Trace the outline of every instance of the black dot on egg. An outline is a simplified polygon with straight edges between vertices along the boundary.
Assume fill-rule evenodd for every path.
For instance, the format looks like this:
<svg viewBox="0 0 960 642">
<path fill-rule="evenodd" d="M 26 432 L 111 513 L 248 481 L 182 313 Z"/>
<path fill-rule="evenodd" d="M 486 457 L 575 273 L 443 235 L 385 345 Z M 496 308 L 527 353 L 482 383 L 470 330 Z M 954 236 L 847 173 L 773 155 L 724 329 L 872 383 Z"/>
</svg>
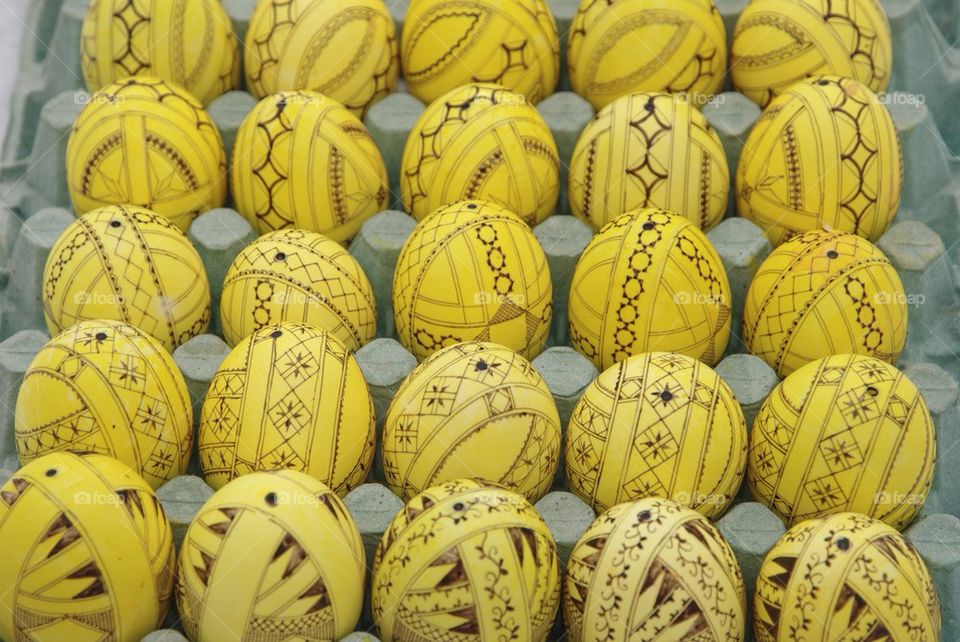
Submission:
<svg viewBox="0 0 960 642">
<path fill-rule="evenodd" d="M 842 551 L 846 551 L 850 549 L 851 545 L 850 540 L 846 537 L 841 537 L 836 540 L 836 545 L 838 549 Z"/>
<path fill-rule="evenodd" d="M 270 492 L 265 495 L 264 501 L 270 506 L 277 506 L 278 502 L 278 497 L 276 492 Z"/>
<path fill-rule="evenodd" d="M 45 475 L 48 477 L 53 477 L 57 475 L 57 469 L 53 468 L 52 468 L 45 471 Z"/>
<path fill-rule="evenodd" d="M 97 332 L 95 336 L 96 340 L 102 342 L 106 340 L 108 335 L 104 332 Z"/>
<path fill-rule="evenodd" d="M 283 334 L 283 333 L 280 329 L 273 331 L 270 335 L 270 337 L 276 339 L 280 338 Z"/>
<path fill-rule="evenodd" d="M 839 257 L 839 253 L 835 250 L 830 249 L 827 253 L 827 257 L 831 259 L 835 259 Z"/>
</svg>

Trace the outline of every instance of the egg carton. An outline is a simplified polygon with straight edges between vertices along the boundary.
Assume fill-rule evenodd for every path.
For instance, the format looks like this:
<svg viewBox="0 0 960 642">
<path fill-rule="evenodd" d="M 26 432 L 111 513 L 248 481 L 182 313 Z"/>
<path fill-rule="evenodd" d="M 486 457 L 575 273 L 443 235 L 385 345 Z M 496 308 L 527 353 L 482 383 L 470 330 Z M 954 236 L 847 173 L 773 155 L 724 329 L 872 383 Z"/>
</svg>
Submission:
<svg viewBox="0 0 960 642">
<path fill-rule="evenodd" d="M 906 532 L 929 566 L 941 595 L 945 640 L 960 640 L 960 477 L 948 464 L 960 439 L 960 309 L 958 273 L 960 237 L 960 165 L 951 150 L 960 150 L 960 123 L 951 112 L 960 102 L 960 56 L 947 45 L 960 37 L 960 0 L 882 0 L 892 23 L 895 50 L 893 92 L 886 97 L 903 145 L 906 174 L 902 205 L 897 221 L 877 243 L 897 268 L 910 301 L 910 332 L 900 365 L 925 395 L 937 426 L 940 465 L 922 515 Z M 0 388 L 0 479 L 6 479 L 17 466 L 13 434 L 13 410 L 20 382 L 33 357 L 48 339 L 40 300 L 41 278 L 46 258 L 57 237 L 73 219 L 64 170 L 65 146 L 73 120 L 90 98 L 83 90 L 79 64 L 79 32 L 88 0 L 36 0 L 27 23 L 28 34 L 21 52 L 19 78 L 12 102 L 10 124 L 0 157 Z M 372 107 L 365 120 L 387 163 L 396 207 L 370 218 L 349 247 L 372 281 L 378 307 L 378 338 L 355 353 L 374 397 L 379 432 L 390 400 L 417 360 L 396 341 L 389 293 L 398 253 L 416 222 L 398 209 L 399 163 L 407 133 L 425 106 L 400 89 Z M 591 363 L 567 346 L 567 293 L 576 261 L 593 233 L 570 213 L 563 193 L 556 213 L 534 229 L 547 255 L 555 291 L 555 316 L 547 350 L 533 361 L 556 399 L 563 426 L 596 370 Z M 772 248 L 759 228 L 736 215 L 733 201 L 726 220 L 708 233 L 729 274 L 734 300 L 733 334 L 728 353 L 716 369 L 736 393 L 749 423 L 779 379 L 764 362 L 748 353 L 736 335 L 749 281 Z M 257 235 L 240 215 L 227 207 L 200 215 L 187 232 L 199 251 L 213 289 L 214 316 L 210 334 L 195 337 L 177 349 L 173 356 L 188 383 L 196 418 L 211 378 L 230 349 L 217 335 L 218 287 L 235 255 Z M 761 561 L 785 527 L 765 506 L 752 502 L 744 487 L 732 508 L 715 523 L 734 549 L 746 580 L 749 605 Z M 345 500 L 361 531 L 369 561 L 384 529 L 403 504 L 384 485 L 383 474 L 377 463 L 368 482 L 351 492 Z M 566 489 L 561 468 L 551 492 L 536 505 L 557 540 L 563 562 L 594 516 L 592 509 Z M 760 110 L 742 96 L 728 91 L 703 109 L 720 136 L 732 170 Z M 537 105 L 556 138 L 561 158 L 568 161 L 580 131 L 594 114 L 588 103 L 570 92 L 564 75 L 559 92 Z M 191 520 L 212 492 L 195 468 L 158 490 L 179 545 Z M 229 151 L 241 122 L 256 100 L 239 90 L 222 96 L 208 107 Z M 256 0 L 222 0 L 241 38 Z M 573 0 L 551 1 L 561 34 L 566 32 L 578 4 Z M 747 0 L 717 0 L 729 33 Z M 172 612 L 165 628 L 144 638 L 152 642 L 183 642 Z M 374 639 L 368 601 L 358 631 L 348 640 Z M 400 28 L 405 4 L 389 5 Z M 559 617 L 554 637 L 564 635 Z"/>
</svg>

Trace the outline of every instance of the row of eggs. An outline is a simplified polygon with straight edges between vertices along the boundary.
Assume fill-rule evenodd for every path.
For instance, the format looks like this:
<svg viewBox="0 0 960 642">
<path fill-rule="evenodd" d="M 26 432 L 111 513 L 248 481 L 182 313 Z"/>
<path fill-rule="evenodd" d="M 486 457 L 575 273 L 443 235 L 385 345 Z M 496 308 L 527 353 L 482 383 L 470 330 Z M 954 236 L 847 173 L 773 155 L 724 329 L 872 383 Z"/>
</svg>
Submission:
<svg viewBox="0 0 960 642">
<path fill-rule="evenodd" d="M 562 450 L 568 487 L 598 511 L 641 497 L 667 497 L 716 519 L 728 508 L 746 476 L 753 495 L 789 523 L 850 509 L 904 529 L 921 509 L 932 482 L 936 456 L 936 430 L 926 405 L 915 385 L 895 367 L 869 356 L 845 354 L 823 358 L 799 368 L 776 387 L 760 409 L 749 437 L 743 413 L 731 390 L 711 367 L 689 356 L 666 352 L 633 355 L 606 370 L 589 385 L 575 407 L 565 433 L 550 389 L 529 360 L 495 343 L 463 342 L 436 352 L 406 376 L 390 403 L 378 445 L 373 402 L 359 364 L 348 348 L 330 334 L 307 324 L 286 323 L 264 327 L 240 342 L 221 363 L 206 392 L 195 439 L 192 408 L 185 381 L 167 351 L 158 342 L 129 324 L 103 320 L 82 322 L 57 335 L 38 353 L 25 374 L 15 409 L 15 443 L 22 463 L 55 451 L 94 452 L 112 456 L 133 467 L 154 488 L 187 471 L 195 445 L 205 480 L 216 490 L 236 477 L 262 470 L 293 469 L 311 474 L 342 496 L 367 480 L 379 444 L 386 483 L 404 501 L 440 482 L 465 477 L 484 479 L 537 501 L 553 487 Z"/>
<path fill-rule="evenodd" d="M 570 286 L 568 310 L 571 344 L 602 370 L 630 355 L 653 351 L 679 352 L 715 365 L 725 353 L 731 334 L 732 295 L 723 264 L 706 235 L 687 219 L 663 210 L 636 210 L 602 227 L 580 256 Z M 420 360 L 444 347 L 467 341 L 493 341 L 532 359 L 545 348 L 553 316 L 554 291 L 546 255 L 533 231 L 513 213 L 487 201 L 461 201 L 440 209 L 416 225 L 399 254 L 393 278 L 392 299 L 397 339 Z M 762 263 L 746 295 L 742 332 L 745 346 L 772 366 L 781 377 L 820 357 L 846 353 L 866 354 L 895 364 L 907 339 L 908 298 L 894 267 L 878 248 L 858 235 L 820 230 L 799 235 L 782 244 Z M 209 328 L 211 292 L 201 259 L 187 237 L 166 218 L 134 206 L 110 206 L 81 216 L 63 232 L 49 253 L 43 277 L 43 307 L 51 336 L 82 320 L 113 319 L 135 325 L 171 350 Z M 262 235 L 239 253 L 227 271 L 220 293 L 220 323 L 225 341 L 232 347 L 256 330 L 279 322 L 304 322 L 327 331 L 354 351 L 377 336 L 376 305 L 372 287 L 359 263 L 340 244 L 318 233 L 289 229 Z"/>
<path fill-rule="evenodd" d="M 741 155 L 736 183 L 739 214 L 760 225 L 775 244 L 795 234 L 827 227 L 875 240 L 886 230 L 899 208 L 903 168 L 896 130 L 888 109 L 866 85 L 848 78 L 828 76 L 796 84 L 770 104 L 751 133 Z M 380 152 L 361 121 L 333 99 L 307 90 L 268 95 L 249 113 L 238 130 L 230 165 L 233 206 L 261 233 L 293 227 L 322 233 L 342 243 L 352 239 L 366 219 L 391 205 L 389 177 Z M 67 146 L 67 180 L 74 208 L 78 215 L 106 205 L 137 204 L 162 214 L 185 230 L 196 215 L 226 203 L 226 155 L 217 128 L 198 102 L 175 85 L 147 77 L 127 78 L 96 93 L 78 116 Z M 523 96 L 497 85 L 480 83 L 457 87 L 431 103 L 410 130 L 400 163 L 399 186 L 404 209 L 419 220 L 446 204 L 464 199 L 482 199 L 502 204 L 533 226 L 554 213 L 560 191 L 562 160 L 547 123 Z M 730 173 L 721 138 L 689 100 L 668 93 L 629 94 L 608 105 L 583 129 L 569 162 L 568 195 L 572 212 L 597 230 L 623 213 L 641 207 L 659 207 L 678 212 L 706 231 L 720 222 L 728 210 Z"/>
<path fill-rule="evenodd" d="M 222 487 L 199 509 L 176 555 L 170 524 L 155 493 L 134 471 L 108 456 L 56 453 L 23 466 L 0 490 L 0 539 L 7 553 L 0 562 L 0 634 L 6 639 L 80 640 L 99 636 L 123 642 L 136 642 L 162 623 L 174 588 L 183 629 L 193 642 L 285 638 L 335 640 L 352 632 L 362 611 L 367 573 L 361 534 L 343 502 L 323 482 L 293 471 L 251 473 Z M 743 578 L 732 548 L 703 515 L 661 498 L 619 504 L 601 514 L 576 542 L 564 571 L 552 533 L 532 505 L 519 494 L 470 480 L 450 480 L 413 497 L 386 528 L 376 550 L 370 575 L 371 610 L 382 640 L 546 640 L 561 604 L 567 634 L 573 641 L 745 639 L 746 599 Z M 942 622 L 936 587 L 916 549 L 892 527 L 860 514 L 842 513 L 794 525 L 770 550 L 760 568 L 754 595 L 754 631 L 759 641 L 793 640 L 799 629 L 812 639 L 838 639 L 851 632 L 879 639 L 938 641 Z"/>
<path fill-rule="evenodd" d="M 427 103 L 459 85 L 480 80 L 498 83 L 537 102 L 555 91 L 560 71 L 560 39 L 554 18 L 545 0 L 476 0 L 457 6 L 443 0 L 414 0 L 407 9 L 399 48 L 392 15 L 382 0 L 260 0 L 253 9 L 243 45 L 243 64 L 247 87 L 258 99 L 277 91 L 308 89 L 330 96 L 361 117 L 372 104 L 395 88 L 401 67 L 411 94 Z M 703 100 L 722 90 L 728 68 L 726 29 L 714 0 L 619 0 L 615 3 L 582 0 L 568 32 L 566 61 L 572 87 L 599 109 L 625 94 L 648 91 L 682 92 Z M 764 106 L 795 82 L 811 75 L 827 73 L 857 78 L 879 93 L 888 86 L 892 64 L 892 39 L 886 15 L 876 0 L 836 5 L 828 0 L 752 0 L 740 15 L 732 40 L 732 81 L 737 90 Z M 239 86 L 242 59 L 229 17 L 217 0 L 186 0 L 174 5 L 158 0 L 91 0 L 82 29 L 82 69 L 90 92 L 129 75 L 154 75 L 181 85 L 206 104 L 224 92 Z"/>
</svg>

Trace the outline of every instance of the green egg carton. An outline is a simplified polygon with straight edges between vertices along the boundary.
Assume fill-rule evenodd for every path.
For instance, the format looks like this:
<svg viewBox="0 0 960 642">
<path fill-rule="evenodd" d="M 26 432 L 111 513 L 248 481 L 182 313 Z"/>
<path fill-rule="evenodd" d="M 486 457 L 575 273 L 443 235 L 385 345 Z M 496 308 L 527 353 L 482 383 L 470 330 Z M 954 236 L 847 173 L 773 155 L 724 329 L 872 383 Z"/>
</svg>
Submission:
<svg viewBox="0 0 960 642">
<path fill-rule="evenodd" d="M 877 243 L 896 267 L 909 297 L 922 303 L 910 308 L 910 332 L 900 365 L 923 392 L 936 422 L 940 463 L 922 516 L 905 532 L 931 569 L 942 599 L 943 641 L 960 640 L 960 474 L 950 463 L 960 450 L 960 301 L 958 297 L 960 245 L 960 166 L 953 153 L 960 150 L 960 120 L 953 115 L 960 102 L 960 50 L 949 47 L 960 38 L 960 0 L 881 0 L 891 21 L 895 52 L 892 92 L 887 98 L 903 147 L 906 171 L 902 207 L 895 223 Z M 48 339 L 40 298 L 43 267 L 51 246 L 73 218 L 65 180 L 65 147 L 72 122 L 87 101 L 79 65 L 79 29 L 88 0 L 35 0 L 29 14 L 20 58 L 18 80 L 11 102 L 11 118 L 0 155 L 0 392 L 0 478 L 5 479 L 18 467 L 13 437 L 13 410 L 21 379 L 34 355 Z M 378 308 L 378 338 L 356 353 L 374 397 L 380 431 L 388 404 L 417 360 L 395 340 L 389 292 L 398 252 L 415 225 L 394 200 L 393 208 L 369 219 L 349 248 L 373 282 Z M 576 261 L 593 232 L 570 213 L 563 193 L 556 213 L 534 229 L 548 256 L 555 293 L 555 317 L 548 349 L 533 362 L 553 392 L 564 426 L 582 392 L 598 373 L 591 363 L 567 346 L 567 293 Z M 736 336 L 747 287 L 772 247 L 758 227 L 737 216 L 732 202 L 726 219 L 708 234 L 727 268 L 734 296 L 734 334 L 727 355 L 717 369 L 737 395 L 749 423 L 779 379 L 763 361 L 748 354 Z M 733 547 L 747 583 L 748 603 L 762 558 L 785 529 L 779 519 L 744 490 L 717 526 Z M 206 212 L 188 230 L 203 259 L 217 309 L 219 286 L 232 259 L 256 234 L 237 212 L 227 208 Z M 387 162 L 392 192 L 397 196 L 400 158 L 407 133 L 425 106 L 399 90 L 376 104 L 364 120 Z M 345 498 L 358 525 L 369 557 L 401 502 L 383 484 L 383 471 L 376 465 L 369 481 Z M 567 490 L 561 473 L 553 490 L 536 505 L 556 537 L 563 562 L 594 516 L 590 508 Z M 187 381 L 197 417 L 210 379 L 229 350 L 218 334 L 216 318 L 209 334 L 193 338 L 173 354 Z M 740 94 L 726 93 L 703 110 L 722 139 L 733 174 L 744 142 L 761 111 Z M 588 103 L 571 92 L 564 73 L 557 93 L 537 106 L 553 132 L 565 165 L 580 132 L 594 114 Z M 179 543 L 201 504 L 213 493 L 193 468 L 191 474 L 176 478 L 158 490 Z M 230 152 L 238 125 L 256 102 L 249 94 L 236 90 L 214 101 L 208 108 Z M 222 0 L 241 38 L 256 0 Z M 551 1 L 560 33 L 566 33 L 578 4 L 573 0 Z M 747 0 L 717 0 L 729 34 Z M 183 642 L 172 612 L 165 629 L 143 638 L 152 642 Z M 358 631 L 349 640 L 376 639 L 368 604 Z M 392 3 L 391 12 L 400 28 L 406 4 Z M 562 623 L 557 622 L 556 638 L 562 637 Z"/>
</svg>

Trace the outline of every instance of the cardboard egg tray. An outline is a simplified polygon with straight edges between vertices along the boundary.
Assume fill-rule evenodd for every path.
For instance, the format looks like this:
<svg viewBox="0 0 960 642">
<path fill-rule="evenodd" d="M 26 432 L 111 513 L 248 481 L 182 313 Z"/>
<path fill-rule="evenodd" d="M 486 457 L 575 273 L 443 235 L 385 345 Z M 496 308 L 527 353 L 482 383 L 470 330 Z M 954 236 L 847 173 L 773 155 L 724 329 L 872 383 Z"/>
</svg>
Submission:
<svg viewBox="0 0 960 642">
<path fill-rule="evenodd" d="M 960 2 L 955 0 L 882 0 L 893 29 L 895 63 L 891 93 L 884 98 L 894 117 L 903 147 L 906 172 L 902 208 L 895 223 L 878 243 L 897 268 L 911 302 L 909 338 L 900 365 L 925 395 L 938 429 L 939 467 L 922 516 L 906 532 L 929 566 L 941 594 L 944 641 L 960 641 L 960 475 L 952 463 L 960 454 L 960 302 L 958 298 L 960 243 L 960 183 L 955 152 L 960 152 L 960 50 L 949 47 L 960 38 Z M 19 61 L 19 79 L 12 99 L 10 123 L 0 155 L 0 410 L 0 481 L 18 468 L 13 436 L 13 410 L 22 376 L 36 352 L 48 340 L 40 300 L 42 271 L 48 252 L 61 231 L 73 220 L 65 179 L 65 149 L 72 121 L 87 101 L 79 65 L 79 29 L 89 0 L 34 0 Z M 390 292 L 394 263 L 415 222 L 401 211 L 389 210 L 369 220 L 349 248 L 369 275 L 377 294 L 379 338 L 357 352 L 381 422 L 393 393 L 417 361 L 394 339 Z M 548 256 L 555 292 L 555 317 L 548 350 L 534 361 L 554 394 L 564 425 L 581 393 L 597 373 L 591 364 L 567 346 L 566 322 L 567 292 L 576 260 L 592 235 L 589 227 L 569 215 L 564 192 L 556 214 L 534 229 Z M 749 423 L 778 379 L 765 363 L 747 353 L 737 337 L 743 300 L 751 278 L 772 248 L 758 227 L 736 215 L 733 202 L 727 219 L 709 233 L 728 271 L 734 295 L 734 334 L 726 357 L 717 368 L 741 401 Z M 751 501 L 745 487 L 733 508 L 716 523 L 733 548 L 744 572 L 750 604 L 755 577 L 765 554 L 785 529 L 766 507 Z M 188 232 L 204 259 L 217 309 L 219 285 L 236 253 L 256 236 L 252 229 L 235 211 L 221 208 L 199 216 Z M 374 106 L 365 121 L 387 162 L 395 198 L 402 144 L 424 105 L 403 91 L 399 90 Z M 345 499 L 361 531 L 369 559 L 387 523 L 403 505 L 382 483 L 382 472 L 376 464 L 370 480 Z M 173 355 L 188 382 L 197 417 L 208 384 L 229 349 L 217 335 L 216 314 L 211 332 L 185 343 Z M 585 503 L 565 490 L 561 472 L 552 491 L 536 505 L 554 533 L 563 559 L 595 515 Z M 703 109 L 723 140 L 733 175 L 745 138 L 761 112 L 741 95 L 727 92 Z M 594 113 L 584 99 L 562 90 L 537 106 L 554 132 L 563 161 L 569 159 L 578 134 Z M 172 479 L 158 491 L 179 542 L 195 513 L 213 491 L 195 474 Z M 216 100 L 209 109 L 230 151 L 239 123 L 256 102 L 245 92 L 233 92 Z M 222 0 L 241 38 L 256 0 Z M 566 33 L 576 8 L 576 0 L 551 1 L 560 33 Z M 747 0 L 717 0 L 729 33 Z M 153 642 L 182 641 L 172 612 L 165 628 L 144 638 Z M 347 639 L 376 639 L 368 605 L 357 632 Z M 388 2 L 399 28 L 406 5 Z M 557 622 L 556 639 L 563 636 L 562 622 Z"/>
</svg>

